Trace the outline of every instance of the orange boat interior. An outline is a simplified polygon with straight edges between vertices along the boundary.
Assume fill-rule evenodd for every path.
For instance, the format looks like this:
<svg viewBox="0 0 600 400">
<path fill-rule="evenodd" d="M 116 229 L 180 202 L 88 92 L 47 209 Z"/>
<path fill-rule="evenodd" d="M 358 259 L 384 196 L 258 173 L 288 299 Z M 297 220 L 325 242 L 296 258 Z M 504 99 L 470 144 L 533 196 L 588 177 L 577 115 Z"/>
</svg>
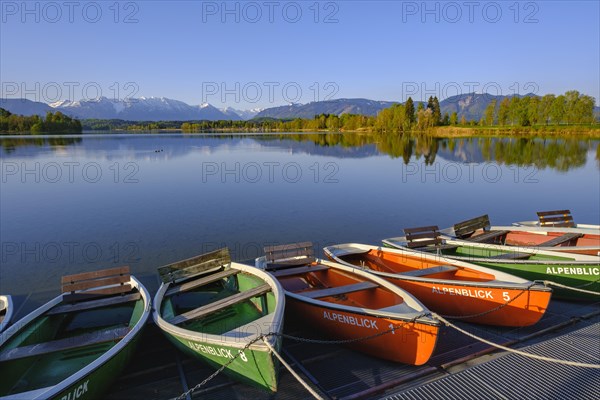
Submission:
<svg viewBox="0 0 600 400">
<path fill-rule="evenodd" d="M 404 299 L 399 295 L 373 282 L 352 274 L 342 271 L 327 267 L 326 265 L 314 263 L 308 266 L 285 269 L 271 272 L 279 281 L 285 290 L 311 298 L 347 306 L 374 309 L 381 309 L 389 307 L 396 307 L 404 303 Z"/>
<path fill-rule="evenodd" d="M 512 231 L 507 234 L 505 241 L 505 245 L 536 246 L 544 246 L 555 238 L 561 237 L 565 233 L 559 232 L 550 232 L 546 234 L 541 234 L 523 231 Z M 600 236 L 596 235 L 588 235 L 586 234 L 568 241 L 562 242 L 557 246 L 600 246 Z"/>
<path fill-rule="evenodd" d="M 365 253 L 345 255 L 338 258 L 349 263 L 360 267 L 382 272 L 398 274 L 413 274 L 420 270 L 428 270 L 432 273 L 414 275 L 433 279 L 454 280 L 480 282 L 485 282 L 492 281 L 496 279 L 494 275 L 463 267 L 457 267 L 445 269 L 441 268 L 434 268 L 441 266 L 452 266 L 452 264 L 436 261 L 423 260 L 420 256 L 414 257 L 402 254 L 397 254 L 380 250 L 373 249 Z"/>
</svg>

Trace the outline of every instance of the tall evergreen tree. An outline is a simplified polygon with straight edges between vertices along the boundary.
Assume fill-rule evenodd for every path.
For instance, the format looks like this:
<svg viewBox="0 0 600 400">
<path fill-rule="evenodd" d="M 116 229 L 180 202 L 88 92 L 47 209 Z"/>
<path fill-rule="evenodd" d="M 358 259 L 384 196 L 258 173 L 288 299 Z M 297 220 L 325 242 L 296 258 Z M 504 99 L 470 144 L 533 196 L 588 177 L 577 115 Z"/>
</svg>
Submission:
<svg viewBox="0 0 600 400">
<path fill-rule="evenodd" d="M 432 101 L 433 105 L 432 113 L 434 126 L 435 125 L 440 125 L 442 116 L 441 115 L 441 111 L 439 101 L 437 97 L 438 96 L 435 96 Z"/>
<path fill-rule="evenodd" d="M 414 125 L 415 119 L 415 110 L 414 103 L 411 97 L 409 97 L 406 102 L 405 105 L 405 112 L 406 118 L 412 126 L 413 123 Z"/>
</svg>

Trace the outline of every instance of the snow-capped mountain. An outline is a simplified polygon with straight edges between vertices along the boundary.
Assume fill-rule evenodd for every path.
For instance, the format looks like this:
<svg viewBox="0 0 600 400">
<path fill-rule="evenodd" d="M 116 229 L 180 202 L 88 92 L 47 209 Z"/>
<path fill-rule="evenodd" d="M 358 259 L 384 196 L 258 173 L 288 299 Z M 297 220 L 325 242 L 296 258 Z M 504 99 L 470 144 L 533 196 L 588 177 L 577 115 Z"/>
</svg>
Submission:
<svg viewBox="0 0 600 400">
<path fill-rule="evenodd" d="M 37 115 L 44 116 L 48 112 L 59 111 L 67 115 L 80 119 L 117 119 L 133 121 L 177 121 L 200 120 L 238 120 L 242 118 L 236 113 L 230 112 L 226 113 L 207 103 L 195 106 L 189 105 L 180 101 L 166 98 L 148 97 L 133 98 L 122 100 L 114 100 L 102 97 L 97 99 L 76 101 L 64 100 L 49 104 L 23 99 L 0 99 L 0 107 L 18 115 Z"/>
<path fill-rule="evenodd" d="M 70 101 L 51 104 L 54 108 L 66 114 L 82 119 L 119 119 L 136 121 L 195 120 L 210 120 L 233 119 L 240 120 L 239 116 L 230 116 L 226 115 L 216 108 L 208 104 L 193 106 L 180 101 L 161 97 L 144 97 L 121 100 L 113 100 L 103 97 L 98 99 L 70 102 Z"/>
<path fill-rule="evenodd" d="M 240 110 L 230 107 L 226 107 L 228 108 L 220 109 L 225 115 L 232 116 L 236 115 L 238 116 L 243 120 L 249 120 L 253 118 L 262 111 L 265 109 L 261 108 L 256 108 L 248 110 Z"/>
</svg>

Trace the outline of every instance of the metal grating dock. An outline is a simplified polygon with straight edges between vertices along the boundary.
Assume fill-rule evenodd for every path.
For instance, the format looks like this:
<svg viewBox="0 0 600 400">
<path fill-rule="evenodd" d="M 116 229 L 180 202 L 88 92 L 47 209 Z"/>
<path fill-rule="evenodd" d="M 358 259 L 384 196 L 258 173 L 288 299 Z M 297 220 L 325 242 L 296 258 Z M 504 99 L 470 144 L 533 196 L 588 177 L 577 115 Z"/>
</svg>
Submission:
<svg viewBox="0 0 600 400">
<path fill-rule="evenodd" d="M 289 340 L 283 342 L 283 357 L 307 382 L 325 398 L 345 400 L 378 398 L 387 395 L 397 399 L 425 398 L 440 399 L 475 398 L 479 399 L 526 398 L 599 398 L 600 377 L 588 370 L 537 362 L 517 356 L 501 353 L 450 328 L 442 327 L 434 353 L 425 366 L 410 366 L 384 361 L 335 345 L 320 345 Z M 468 331 L 497 343 L 511 347 L 528 346 L 528 351 L 553 357 L 600 363 L 600 302 L 573 302 L 552 300 L 545 316 L 534 326 L 523 328 L 501 328 L 454 321 Z M 212 374 L 214 370 L 197 360 L 188 357 L 173 347 L 154 324 L 149 323 L 142 336 L 133 360 L 104 396 L 106 400 L 167 399 L 175 397 Z M 267 400 L 312 399 L 310 395 L 292 376 L 287 370 L 281 369 L 278 393 L 270 394 L 236 382 L 221 374 L 187 399 L 240 399 Z M 286 316 L 285 333 L 307 338 L 324 339 L 298 316 Z M 32 295 L 17 299 L 19 318 L 41 304 L 41 300 Z"/>
<path fill-rule="evenodd" d="M 539 361 L 512 353 L 507 353 L 498 358 L 418 387 L 387 397 L 391 400 L 452 399 L 530 399 L 571 398 L 597 400 L 600 396 L 600 370 Z M 600 364 L 600 321 L 588 327 L 523 348 L 522 350 L 533 354 L 565 360 L 596 364 Z"/>
</svg>

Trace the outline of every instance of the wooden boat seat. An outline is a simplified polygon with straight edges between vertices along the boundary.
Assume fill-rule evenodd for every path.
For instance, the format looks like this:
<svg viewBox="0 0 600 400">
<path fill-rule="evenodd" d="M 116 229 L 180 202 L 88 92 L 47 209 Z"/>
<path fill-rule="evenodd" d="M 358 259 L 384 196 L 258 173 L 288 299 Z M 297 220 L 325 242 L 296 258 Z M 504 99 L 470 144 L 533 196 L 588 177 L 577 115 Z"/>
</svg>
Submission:
<svg viewBox="0 0 600 400">
<path fill-rule="evenodd" d="M 445 244 L 441 245 L 431 246 L 427 246 L 420 248 L 418 248 L 418 250 L 432 252 L 440 250 L 451 250 L 456 249 L 459 247 L 456 245 Z"/>
<path fill-rule="evenodd" d="M 496 259 L 503 260 L 501 259 L 512 260 L 527 259 L 532 255 L 529 253 L 512 252 L 508 252 L 503 254 L 488 257 L 488 258 L 492 259 Z"/>
<path fill-rule="evenodd" d="M 55 307 L 48 311 L 45 315 L 52 315 L 89 310 L 99 308 L 132 302 L 140 299 L 141 297 L 140 293 L 134 293 L 125 295 L 86 301 L 70 304 L 62 304 Z"/>
<path fill-rule="evenodd" d="M 130 273 L 128 265 L 121 267 L 113 268 L 90 272 L 71 275 L 63 276 L 61 280 L 63 296 L 63 302 L 87 301 L 95 298 L 104 297 L 110 295 L 126 293 L 131 291 L 132 287 L 130 283 Z"/>
<path fill-rule="evenodd" d="M 266 270 L 277 270 L 277 269 L 309 264 L 315 261 L 314 250 L 314 246 L 312 242 L 301 242 L 290 244 L 269 246 L 265 246 L 264 250 L 267 266 Z"/>
<path fill-rule="evenodd" d="M 570 210 L 556 210 L 552 211 L 543 211 L 537 212 L 538 217 L 541 227 L 575 227 L 575 223 Z"/>
<path fill-rule="evenodd" d="M 271 287 L 267 284 L 262 285 L 249 290 L 241 292 L 223 299 L 207 304 L 190 311 L 166 320 L 169 324 L 177 325 L 184 322 L 200 318 L 215 312 L 216 311 L 261 295 L 271 291 Z"/>
<path fill-rule="evenodd" d="M 480 243 L 484 243 L 488 242 L 493 241 L 496 239 L 499 239 L 505 236 L 510 232 L 506 230 L 500 230 L 498 231 L 490 231 L 466 238 L 466 240 L 473 242 Z"/>
<path fill-rule="evenodd" d="M 583 234 L 579 233 L 566 233 L 564 234 L 556 237 L 548 241 L 539 244 L 538 246 L 541 247 L 552 247 L 557 246 L 562 244 L 579 238 L 583 236 Z"/>
<path fill-rule="evenodd" d="M 476 242 L 483 243 L 497 239 L 500 239 L 508 234 L 510 231 L 490 231 L 491 226 L 488 214 L 454 224 L 454 231 L 457 238 Z M 484 232 L 480 234 L 475 235 L 473 234 L 481 228 Z"/>
<path fill-rule="evenodd" d="M 203 276 L 199 278 L 192 281 L 181 284 L 173 287 L 167 290 L 164 296 L 166 297 L 185 292 L 193 289 L 199 287 L 215 282 L 228 277 L 238 274 L 241 271 L 234 269 L 227 269 L 225 270 L 214 273 L 207 276 Z"/>
<path fill-rule="evenodd" d="M 223 269 L 231 264 L 231 260 L 228 248 L 223 248 L 218 250 L 197 256 L 158 268 L 159 275 L 163 283 L 173 282 L 184 280 L 209 271 L 215 271 Z"/>
<path fill-rule="evenodd" d="M 329 288 L 298 293 L 300 295 L 314 299 L 318 298 L 334 296 L 375 288 L 380 287 L 375 283 L 367 281 L 354 284 L 347 285 Z"/>
<path fill-rule="evenodd" d="M 318 265 L 284 269 L 283 270 L 270 272 L 273 276 L 279 278 L 305 274 L 308 273 L 322 271 L 330 269 L 328 266 L 322 265 Z"/>
<path fill-rule="evenodd" d="M 404 272 L 398 274 L 404 276 L 419 277 L 436 274 L 446 272 L 454 271 L 458 270 L 458 267 L 447 265 L 439 265 L 441 266 L 436 266 L 420 269 Z"/>
<path fill-rule="evenodd" d="M 438 226 L 425 226 L 427 227 L 405 228 L 404 231 L 408 248 L 417 248 L 420 250 L 431 251 L 455 249 L 459 247 L 455 245 L 446 245 L 440 235 Z"/>
<path fill-rule="evenodd" d="M 121 340 L 131 330 L 127 327 L 114 328 L 114 329 L 92 332 L 83 335 L 56 340 L 25 346 L 15 348 L 3 351 L 0 355 L 0 362 L 42 355 L 50 353 L 84 347 L 97 344 Z"/>
</svg>

